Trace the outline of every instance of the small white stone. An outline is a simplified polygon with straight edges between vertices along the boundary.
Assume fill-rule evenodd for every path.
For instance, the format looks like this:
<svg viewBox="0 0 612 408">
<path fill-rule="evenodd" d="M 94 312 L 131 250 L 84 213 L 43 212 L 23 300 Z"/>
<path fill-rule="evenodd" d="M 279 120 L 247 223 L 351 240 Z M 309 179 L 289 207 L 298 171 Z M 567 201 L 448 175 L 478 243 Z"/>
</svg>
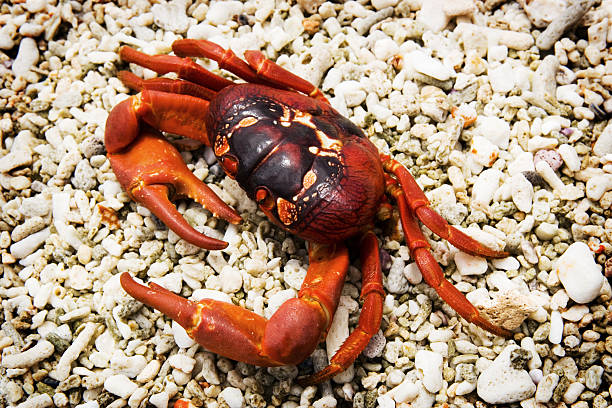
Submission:
<svg viewBox="0 0 612 408">
<path fill-rule="evenodd" d="M 533 369 L 529 371 L 529 374 L 533 381 L 536 385 L 538 384 L 542 381 L 543 377 L 543 373 L 541 369 Z"/>
<path fill-rule="evenodd" d="M 151 380 L 155 378 L 161 367 L 161 362 L 158 360 L 151 360 L 141 371 L 137 376 L 136 379 L 139 382 L 144 383 Z"/>
<path fill-rule="evenodd" d="M 174 354 L 168 358 L 168 362 L 170 365 L 172 367 L 182 371 L 185 373 L 191 373 L 196 363 L 195 359 L 185 354 Z"/>
<path fill-rule="evenodd" d="M 53 354 L 54 350 L 53 344 L 46 340 L 40 340 L 35 346 L 23 352 L 14 354 L 9 354 L 4 356 L 0 364 L 3 367 L 11 369 L 16 368 L 28 368 L 47 358 Z"/>
<path fill-rule="evenodd" d="M 587 303 L 595 299 L 599 294 L 604 282 L 604 278 L 601 270 L 601 266 L 596 263 L 593 255 L 586 243 L 576 242 L 569 246 L 565 252 L 558 258 L 553 272 L 556 272 L 569 297 L 577 303 Z"/>
<path fill-rule="evenodd" d="M 413 401 L 419 395 L 419 390 L 416 384 L 406 378 L 402 383 L 397 386 L 389 391 L 389 394 L 392 394 L 392 398 L 398 403 L 401 403 Z"/>
<path fill-rule="evenodd" d="M 417 21 L 423 24 L 428 29 L 434 32 L 438 32 L 445 28 L 449 24 L 450 19 L 444 11 L 444 5 L 447 3 L 443 0 L 431 0 L 423 2 L 417 16 Z"/>
<path fill-rule="evenodd" d="M 510 356 L 512 351 L 519 348 L 517 345 L 509 345 L 499 354 L 489 367 L 482 371 L 478 378 L 477 387 L 477 394 L 486 402 L 490 404 L 502 404 L 516 402 L 524 400 L 534 395 L 536 388 L 529 374 L 526 370 L 513 368 L 510 363 Z"/>
<path fill-rule="evenodd" d="M 377 398 L 378 407 L 383 408 L 395 408 L 395 403 L 391 397 L 387 394 L 383 394 L 378 397 Z"/>
<path fill-rule="evenodd" d="M 47 5 L 47 1 L 45 0 L 26 0 L 25 4 L 24 5 L 26 9 L 27 10 L 31 13 L 35 13 L 43 11 L 46 7 Z"/>
<path fill-rule="evenodd" d="M 541 403 L 546 403 L 552 398 L 553 392 L 559 381 L 559 376 L 555 373 L 550 373 L 543 377 L 539 383 L 535 394 L 535 398 L 536 402 Z"/>
<path fill-rule="evenodd" d="M 558 310 L 566 307 L 569 300 L 569 297 L 565 291 L 565 290 L 561 289 L 554 294 L 551 298 L 550 302 L 550 306 L 552 310 Z M 566 320 L 570 320 L 564 315 L 565 311 L 561 316 Z"/>
<path fill-rule="evenodd" d="M 458 270 L 461 275 L 482 275 L 487 271 L 488 267 L 487 261 L 484 258 L 471 255 L 461 251 L 460 251 L 455 254 L 454 259 Z"/>
<path fill-rule="evenodd" d="M 416 262 L 411 262 L 406 265 L 403 272 L 405 277 L 410 284 L 416 285 L 422 282 L 422 274 Z"/>
<path fill-rule="evenodd" d="M 514 70 L 511 64 L 505 63 L 494 68 L 490 68 L 488 72 L 489 81 L 494 92 L 501 94 L 504 94 L 510 91 L 515 87 Z"/>
<path fill-rule="evenodd" d="M 578 382 L 572 382 L 568 387 L 563 396 L 563 401 L 568 404 L 572 404 L 579 398 L 580 394 L 584 391 L 585 387 L 584 383 Z"/>
<path fill-rule="evenodd" d="M 332 396 L 334 395 L 327 395 L 317 400 L 312 403 L 313 408 L 335 408 L 337 405 L 337 400 Z"/>
<path fill-rule="evenodd" d="M 119 375 L 114 375 L 107 378 L 104 383 L 104 388 L 109 392 L 122 398 L 126 399 L 139 387 L 135 383 L 130 380 L 126 375 L 122 374 L 117 374 Z"/>
<path fill-rule="evenodd" d="M 527 213 L 531 212 L 532 204 L 533 204 L 534 190 L 533 186 L 522 173 L 518 173 L 512 176 L 511 181 L 512 199 L 519 211 Z"/>
<path fill-rule="evenodd" d="M 12 65 L 12 69 L 16 77 L 17 76 L 25 76 L 31 68 L 39 61 L 39 51 L 35 40 L 28 37 L 26 37 L 21 40 L 18 53 Z"/>
<path fill-rule="evenodd" d="M 499 148 L 488 139 L 484 137 L 480 136 L 473 136 L 471 143 L 470 155 L 473 157 L 474 161 L 482 166 L 491 167 L 499 157 Z"/>
<path fill-rule="evenodd" d="M 226 387 L 219 393 L 218 398 L 224 400 L 227 405 L 231 408 L 242 408 L 244 402 L 244 398 L 241 390 L 237 388 L 233 387 Z"/>
<path fill-rule="evenodd" d="M 167 392 L 164 391 L 159 393 L 151 395 L 149 398 L 148 402 L 157 408 L 167 408 L 170 397 Z"/>
<path fill-rule="evenodd" d="M 442 376 L 442 369 L 443 359 L 440 354 L 426 350 L 418 350 L 415 356 L 415 365 L 416 369 L 423 373 L 423 384 L 428 391 L 435 394 L 442 388 L 443 377 Z"/>
<path fill-rule="evenodd" d="M 556 92 L 556 97 L 559 101 L 570 105 L 574 107 L 581 107 L 584 103 L 584 98 L 578 94 L 578 88 L 576 84 L 571 84 L 567 85 L 558 86 Z"/>
<path fill-rule="evenodd" d="M 574 305 L 568 309 L 562 312 L 561 315 L 564 320 L 575 322 L 579 322 L 589 311 L 589 306 L 580 304 L 582 305 Z"/>
<path fill-rule="evenodd" d="M 501 149 L 505 149 L 509 146 L 510 128 L 508 122 L 502 119 L 497 117 L 479 116 L 476 121 L 475 127 L 474 131 L 476 135 L 479 135 L 487 139 Z"/>
<path fill-rule="evenodd" d="M 570 145 L 566 144 L 559 145 L 558 151 L 568 169 L 574 172 L 580 170 L 581 162 L 579 157 L 574 147 Z"/>
<path fill-rule="evenodd" d="M 612 174 L 600 174 L 602 175 L 597 175 L 588 179 L 586 185 L 586 193 L 587 197 L 598 202 L 604 194 L 608 191 L 612 189 Z"/>
<path fill-rule="evenodd" d="M 551 313 L 551 319 L 550 317 L 551 322 L 549 336 L 549 341 L 553 344 L 558 344 L 561 342 L 563 333 L 563 320 L 558 310 L 553 310 Z"/>
<path fill-rule="evenodd" d="M 508 173 L 512 176 L 527 171 L 535 171 L 534 157 L 532 152 L 525 152 L 519 149 L 520 153 L 517 154 L 513 161 L 508 164 Z"/>
<path fill-rule="evenodd" d="M 500 270 L 518 270 L 520 266 L 520 264 L 518 260 L 514 257 L 505 257 L 507 258 L 496 259 L 492 259 L 492 263 L 494 267 Z"/>
<path fill-rule="evenodd" d="M 407 54 L 404 58 L 406 63 L 410 63 L 413 68 L 418 72 L 436 79 L 440 81 L 445 81 L 449 79 L 454 75 L 454 71 L 445 66 L 439 59 L 434 58 L 419 50 L 415 50 Z"/>
<path fill-rule="evenodd" d="M 242 288 L 243 281 L 242 276 L 240 272 L 237 268 L 227 265 L 222 268 L 220 276 L 222 287 L 222 291 L 226 293 L 234 293 L 238 291 Z"/>
<path fill-rule="evenodd" d="M 393 39 L 389 38 L 384 38 L 375 42 L 373 51 L 376 58 L 382 61 L 386 61 L 390 58 L 398 54 L 399 52 L 399 47 Z"/>
<path fill-rule="evenodd" d="M 612 122 L 609 122 L 602 132 L 593 146 L 593 153 L 597 156 L 602 157 L 606 155 L 612 153 Z"/>
<path fill-rule="evenodd" d="M 402 294 L 407 292 L 410 286 L 410 284 L 406 278 L 404 274 L 404 261 L 400 257 L 392 258 L 392 264 L 387 276 L 385 284 L 386 289 L 391 293 Z"/>
<path fill-rule="evenodd" d="M 483 171 L 478 177 L 472 188 L 472 205 L 475 205 L 479 207 L 487 207 L 490 203 L 496 190 L 498 189 L 502 175 L 501 171 L 495 168 L 491 168 Z"/>
<path fill-rule="evenodd" d="M 156 25 L 167 31 L 178 33 L 182 33 L 186 32 L 189 26 L 189 21 L 187 16 L 184 2 L 175 0 L 167 3 L 154 4 L 151 10 Z"/>
<path fill-rule="evenodd" d="M 384 9 L 388 7 L 395 7 L 398 3 L 399 0 L 372 0 L 372 2 L 371 2 L 373 6 L 376 10 L 380 10 Z"/>
</svg>

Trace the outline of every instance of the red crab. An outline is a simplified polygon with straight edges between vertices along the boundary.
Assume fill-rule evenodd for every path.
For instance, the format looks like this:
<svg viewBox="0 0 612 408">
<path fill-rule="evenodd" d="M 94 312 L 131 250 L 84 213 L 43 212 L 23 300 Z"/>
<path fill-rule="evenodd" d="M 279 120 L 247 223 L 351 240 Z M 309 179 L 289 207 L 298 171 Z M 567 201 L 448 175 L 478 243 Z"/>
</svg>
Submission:
<svg viewBox="0 0 612 408">
<path fill-rule="evenodd" d="M 345 241 L 351 237 L 359 246 L 362 274 L 361 296 L 363 305 L 358 325 L 324 370 L 303 379 L 302 383 L 321 382 L 342 371 L 354 361 L 380 327 L 384 294 L 378 244 L 372 228 L 380 210 L 389 206 L 387 195 L 397 203 L 407 244 L 427 283 L 465 319 L 497 335 L 510 336 L 509 332 L 485 320 L 473 305 L 447 280 L 430 252 L 430 246 L 421 231 L 417 219 L 438 235 L 469 254 L 495 258 L 507 257 L 507 253 L 489 249 L 453 227 L 429 207 L 428 200 L 406 168 L 378 151 L 359 128 L 334 110 L 319 89 L 267 59 L 258 51 L 246 51 L 242 60 L 231 51 L 205 40 L 179 40 L 172 45 L 176 56 L 162 55 L 149 56 L 128 47 L 121 48 L 120 58 L 163 74 L 174 71 L 180 79 L 159 78 L 143 80 L 129 72 L 120 72 L 119 77 L 125 84 L 139 93 L 118 104 L 111 112 L 106 125 L 105 144 L 112 167 L 119 181 L 131 197 L 149 209 L 184 240 L 206 249 L 223 249 L 227 243 L 203 235 L 189 225 L 169 200 L 178 197 L 189 197 L 203 205 L 215 215 L 232 223 L 240 223 L 241 217 L 189 171 L 175 147 L 163 138 L 161 131 L 186 136 L 210 146 L 228 176 L 234 178 L 270 219 L 284 229 L 308 241 L 310 265 L 298 297 L 285 302 L 269 320 L 236 305 L 208 299 L 197 302 L 187 300 L 155 284 L 148 287 L 138 284 L 125 272 L 120 279 L 124 289 L 135 298 L 161 311 L 182 325 L 195 340 L 208 349 L 229 358 L 260 366 L 274 366 L 300 363 L 310 355 L 318 343 L 324 339 L 339 301 L 349 262 Z M 188 57 L 206 57 L 247 82 L 237 83 L 209 72 Z"/>
</svg>

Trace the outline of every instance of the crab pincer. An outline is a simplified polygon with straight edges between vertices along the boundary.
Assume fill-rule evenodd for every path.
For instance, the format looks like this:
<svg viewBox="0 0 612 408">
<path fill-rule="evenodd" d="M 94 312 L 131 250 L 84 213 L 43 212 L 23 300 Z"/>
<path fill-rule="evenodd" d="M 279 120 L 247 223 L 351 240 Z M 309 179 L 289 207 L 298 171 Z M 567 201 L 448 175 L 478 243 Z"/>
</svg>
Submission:
<svg viewBox="0 0 612 408">
<path fill-rule="evenodd" d="M 228 246 L 226 242 L 204 235 L 191 226 L 178 211 L 171 199 L 184 197 L 193 199 L 209 210 L 216 216 L 235 224 L 241 221 L 240 216 L 189 170 L 177 149 L 157 132 L 147 126 L 143 126 L 136 141 L 116 152 L 109 151 L 108 157 L 119 182 L 133 199 L 147 208 L 172 230 L 188 242 L 205 249 L 222 249 Z"/>
</svg>

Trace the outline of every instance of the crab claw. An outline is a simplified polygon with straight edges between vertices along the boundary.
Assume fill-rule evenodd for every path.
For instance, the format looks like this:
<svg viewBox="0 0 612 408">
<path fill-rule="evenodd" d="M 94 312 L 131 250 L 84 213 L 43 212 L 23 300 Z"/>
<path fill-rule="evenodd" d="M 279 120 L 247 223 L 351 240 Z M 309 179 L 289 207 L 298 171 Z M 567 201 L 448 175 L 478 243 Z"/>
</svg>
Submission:
<svg viewBox="0 0 612 408">
<path fill-rule="evenodd" d="M 121 151 L 107 154 L 119 182 L 132 198 L 146 207 L 174 232 L 186 241 L 205 249 L 222 249 L 228 246 L 226 242 L 202 234 L 189 225 L 170 200 L 171 197 L 189 197 L 202 205 L 215 215 L 232 223 L 238 223 L 241 219 L 239 215 L 216 195 L 209 187 L 192 174 L 183 161 L 179 151 L 155 131 L 147 126 L 141 126 L 139 137 Z"/>
<path fill-rule="evenodd" d="M 194 326 L 194 322 L 197 318 L 197 303 L 184 298 L 154 283 L 150 283 L 148 287 L 136 282 L 126 271 L 120 275 L 120 283 L 126 292 L 136 299 L 160 311 L 174 320 L 182 326 L 186 328 L 190 328 Z"/>
</svg>

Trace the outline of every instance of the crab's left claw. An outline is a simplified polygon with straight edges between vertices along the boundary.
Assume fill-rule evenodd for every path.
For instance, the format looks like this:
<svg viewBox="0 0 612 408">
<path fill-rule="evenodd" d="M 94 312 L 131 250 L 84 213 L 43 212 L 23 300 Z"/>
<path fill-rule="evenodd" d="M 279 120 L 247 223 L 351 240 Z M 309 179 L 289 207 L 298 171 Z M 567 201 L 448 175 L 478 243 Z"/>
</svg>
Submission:
<svg viewBox="0 0 612 408">
<path fill-rule="evenodd" d="M 192 174 L 185 164 L 178 150 L 157 132 L 145 125 L 140 128 L 139 136 L 131 144 L 117 152 L 109 153 L 108 157 L 119 182 L 132 198 L 146 207 L 174 232 L 186 241 L 205 249 L 222 249 L 228 246 L 226 242 L 206 236 L 195 229 L 185 220 L 170 200 L 171 197 L 188 197 L 198 202 L 217 216 L 233 223 L 238 223 L 241 219 L 239 215 L 216 195 L 209 187 Z"/>
</svg>

